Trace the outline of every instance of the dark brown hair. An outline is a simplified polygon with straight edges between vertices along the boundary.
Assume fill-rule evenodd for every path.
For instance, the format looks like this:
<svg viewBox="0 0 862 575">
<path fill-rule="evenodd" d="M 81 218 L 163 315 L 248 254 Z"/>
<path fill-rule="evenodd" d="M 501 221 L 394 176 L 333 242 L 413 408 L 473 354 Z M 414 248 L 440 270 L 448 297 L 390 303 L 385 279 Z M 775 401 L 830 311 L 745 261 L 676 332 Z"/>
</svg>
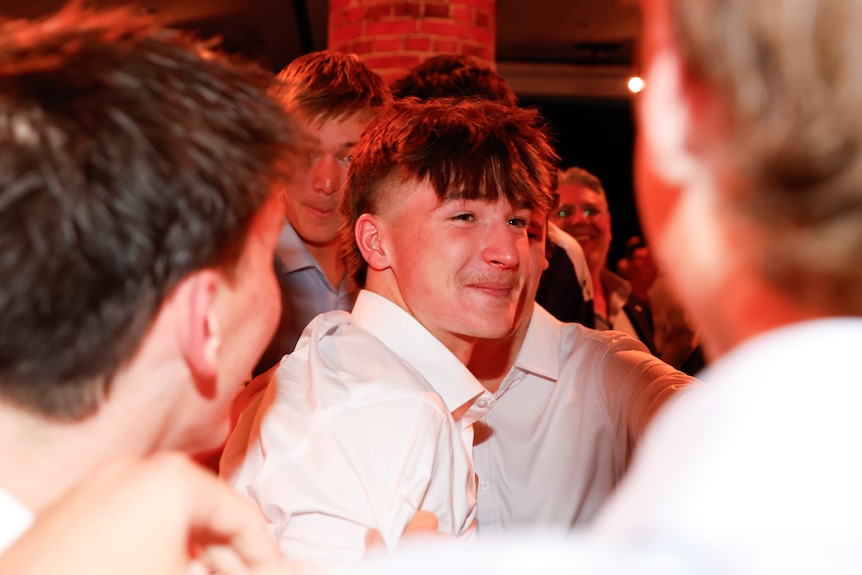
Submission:
<svg viewBox="0 0 862 575">
<path fill-rule="evenodd" d="M 332 119 L 341 120 L 362 112 L 371 112 L 381 107 L 391 100 L 391 94 L 382 77 L 370 69 L 358 55 L 323 50 L 306 54 L 296 58 L 279 73 L 276 83 L 271 93 L 288 111 L 300 113 L 308 118 L 322 121 Z"/>
<path fill-rule="evenodd" d="M 468 97 L 481 98 L 500 102 L 513 106 L 517 105 L 517 97 L 502 76 L 494 70 L 465 55 L 453 54 L 441 54 L 428 59 L 413 68 L 404 76 L 396 80 L 391 87 L 394 98 L 417 97 L 424 100 L 444 97 L 457 98 Z"/>
<path fill-rule="evenodd" d="M 354 159 L 348 170 L 345 194 L 340 207 L 344 216 L 342 236 L 349 273 L 360 287 L 365 283 L 367 266 L 356 244 L 352 228 L 362 213 L 378 213 L 389 195 L 397 193 L 400 183 L 408 180 L 429 181 L 441 200 L 452 196 L 493 201 L 503 197 L 516 206 L 547 212 L 556 205 L 557 157 L 549 141 L 543 122 L 537 112 L 489 101 L 440 99 L 425 101 L 410 98 L 396 101 L 382 112 L 362 136 L 354 151 Z"/>
<path fill-rule="evenodd" d="M 134 353 L 165 298 L 185 275 L 205 267 L 231 268 L 244 243 L 249 224 L 269 196 L 273 179 L 284 176 L 285 155 L 295 142 L 294 131 L 281 107 L 266 95 L 273 77 L 257 66 L 207 49 L 191 38 L 165 29 L 127 9 L 91 12 L 74 5 L 42 21 L 7 21 L 0 26 L 0 273 L 0 392 L 4 399 L 52 418 L 79 419 L 93 412 L 109 390 L 112 377 Z"/>
</svg>

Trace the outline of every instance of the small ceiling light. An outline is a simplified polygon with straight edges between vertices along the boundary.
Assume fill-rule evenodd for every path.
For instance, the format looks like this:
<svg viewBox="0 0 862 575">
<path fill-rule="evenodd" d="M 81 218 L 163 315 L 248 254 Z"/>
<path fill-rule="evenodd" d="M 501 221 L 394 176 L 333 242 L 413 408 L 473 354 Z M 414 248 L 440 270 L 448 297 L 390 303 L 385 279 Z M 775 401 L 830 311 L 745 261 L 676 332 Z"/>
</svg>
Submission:
<svg viewBox="0 0 862 575">
<path fill-rule="evenodd" d="M 637 76 L 633 76 L 629 78 L 627 83 L 628 89 L 633 93 L 638 93 L 642 91 L 645 85 L 645 84 L 641 77 Z"/>
</svg>

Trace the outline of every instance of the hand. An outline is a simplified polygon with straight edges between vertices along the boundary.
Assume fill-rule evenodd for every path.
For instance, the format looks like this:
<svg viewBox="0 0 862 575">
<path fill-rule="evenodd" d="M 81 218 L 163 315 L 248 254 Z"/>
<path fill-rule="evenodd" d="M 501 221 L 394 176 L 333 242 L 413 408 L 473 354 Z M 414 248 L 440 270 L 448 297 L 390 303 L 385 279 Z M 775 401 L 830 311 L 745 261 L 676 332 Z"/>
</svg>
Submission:
<svg viewBox="0 0 862 575">
<path fill-rule="evenodd" d="M 59 573 L 147 575 L 154 573 L 166 574 L 193 573 L 248 574 L 257 572 L 288 573 L 288 569 L 258 510 L 229 487 L 182 455 L 166 453 L 143 459 L 120 457 L 101 466 L 89 478 L 36 518 L 32 527 L 0 557 L 0 572 L 34 575 Z"/>
<path fill-rule="evenodd" d="M 407 525 L 402 533 L 402 537 L 437 533 L 438 527 L 438 519 L 434 514 L 428 511 L 419 510 L 413 517 Z M 370 549 L 384 546 L 384 542 L 378 530 L 370 529 L 366 535 L 365 542 L 366 552 Z"/>
</svg>

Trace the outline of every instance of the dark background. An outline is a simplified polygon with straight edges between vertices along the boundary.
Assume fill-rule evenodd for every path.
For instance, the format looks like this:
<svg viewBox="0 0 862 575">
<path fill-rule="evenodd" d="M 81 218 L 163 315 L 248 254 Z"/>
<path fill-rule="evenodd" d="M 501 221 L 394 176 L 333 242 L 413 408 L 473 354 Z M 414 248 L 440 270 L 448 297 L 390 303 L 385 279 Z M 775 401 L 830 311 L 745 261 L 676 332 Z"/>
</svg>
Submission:
<svg viewBox="0 0 862 575">
<path fill-rule="evenodd" d="M 631 106 L 628 101 L 616 100 L 594 100 L 571 98 L 549 98 L 521 97 L 521 105 L 538 108 L 549 123 L 563 167 L 579 166 L 591 172 L 601 180 L 608 198 L 612 219 L 613 240 L 609 257 L 609 264 L 612 268 L 622 254 L 625 241 L 633 235 L 641 235 L 633 195 L 632 162 L 633 158 L 634 130 Z"/>
</svg>

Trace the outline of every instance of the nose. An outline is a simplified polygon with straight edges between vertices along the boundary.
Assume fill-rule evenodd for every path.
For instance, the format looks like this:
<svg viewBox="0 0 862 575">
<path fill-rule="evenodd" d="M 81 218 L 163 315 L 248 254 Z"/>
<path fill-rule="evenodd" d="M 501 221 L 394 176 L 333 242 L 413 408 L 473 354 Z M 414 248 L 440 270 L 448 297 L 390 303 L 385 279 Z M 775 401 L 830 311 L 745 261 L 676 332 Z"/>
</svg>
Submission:
<svg viewBox="0 0 862 575">
<path fill-rule="evenodd" d="M 335 193 L 340 187 L 343 174 L 341 169 L 334 157 L 328 154 L 322 154 L 312 166 L 312 184 L 315 191 L 331 194 Z"/>
<path fill-rule="evenodd" d="M 505 268 L 516 268 L 520 262 L 520 253 L 521 243 L 526 247 L 527 242 L 526 231 L 511 226 L 506 220 L 490 226 L 485 241 L 485 245 L 482 252 L 484 260 L 493 266 Z"/>
<path fill-rule="evenodd" d="M 587 217 L 584 209 L 580 206 L 574 206 L 563 221 L 567 222 L 569 225 L 583 223 L 587 223 Z"/>
</svg>

